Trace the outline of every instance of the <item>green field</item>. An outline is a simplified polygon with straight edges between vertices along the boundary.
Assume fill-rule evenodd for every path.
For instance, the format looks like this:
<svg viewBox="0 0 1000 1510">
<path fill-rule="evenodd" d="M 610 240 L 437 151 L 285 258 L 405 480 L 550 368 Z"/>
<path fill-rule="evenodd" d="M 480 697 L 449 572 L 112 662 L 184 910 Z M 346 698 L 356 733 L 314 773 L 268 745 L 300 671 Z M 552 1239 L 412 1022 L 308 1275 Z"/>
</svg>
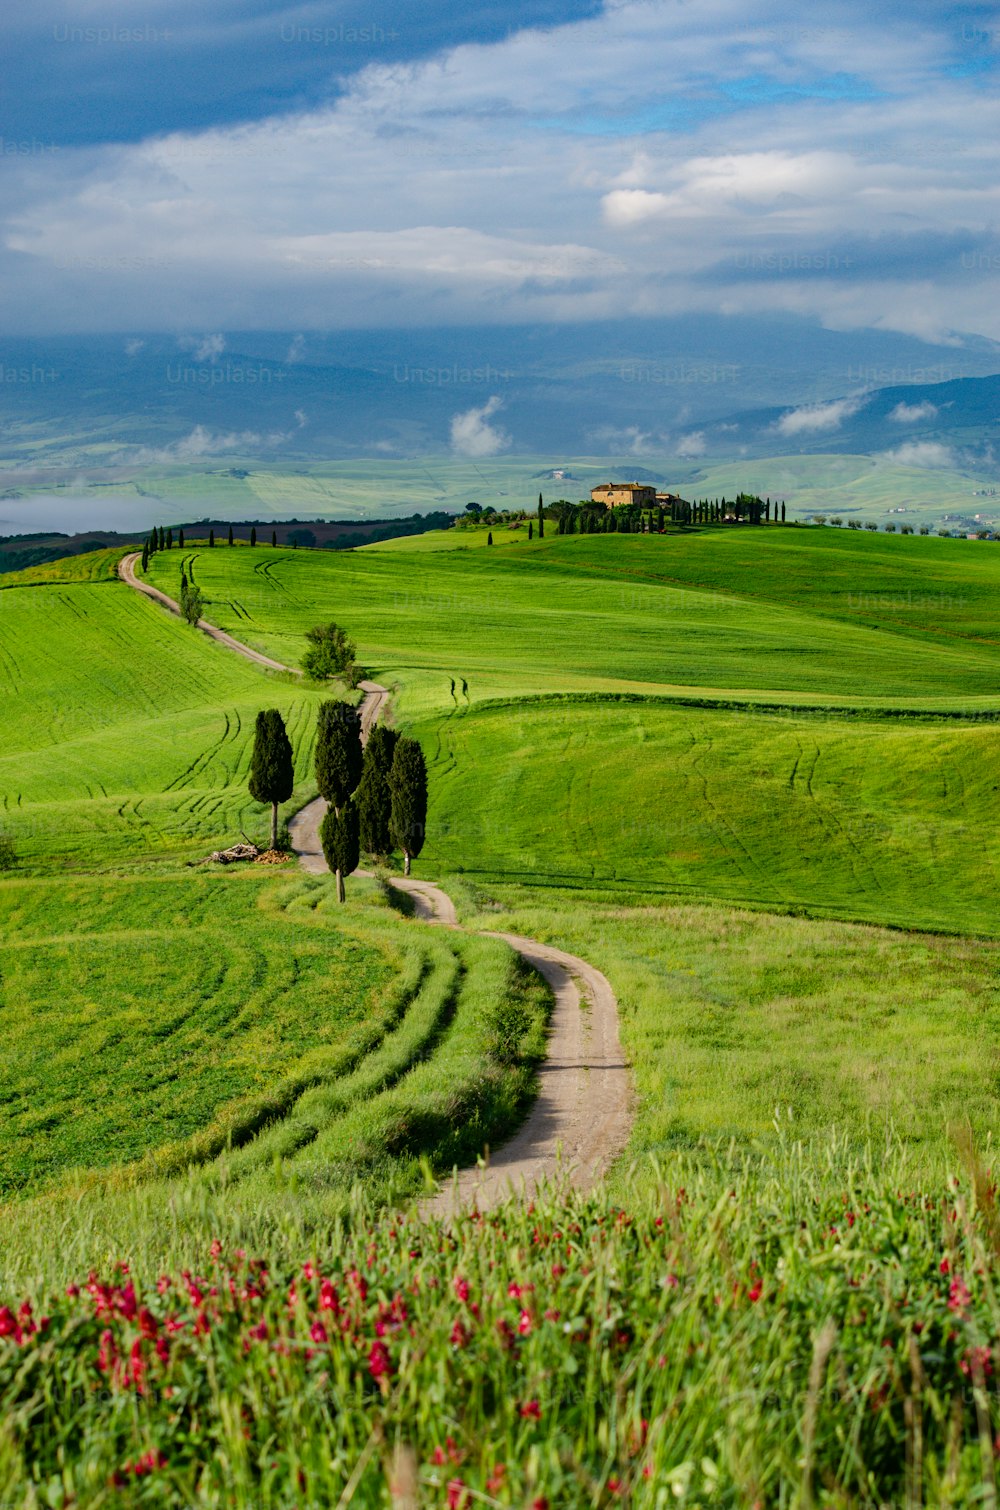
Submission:
<svg viewBox="0 0 1000 1510">
<path fill-rule="evenodd" d="M 411 1450 L 423 1496 L 470 1510 L 472 1492 L 498 1504 L 698 1506 L 992 1503 L 998 1401 L 985 1385 L 1000 1329 L 993 1287 L 1000 1223 L 988 1165 L 1000 1113 L 997 882 L 991 820 L 1000 783 L 1000 555 L 974 542 L 778 528 L 501 542 L 462 532 L 344 553 L 195 546 L 153 557 L 149 580 L 175 594 L 183 561 L 206 596 L 206 617 L 286 663 L 297 663 L 308 626 L 335 618 L 357 639 L 359 660 L 394 691 L 390 716 L 425 748 L 432 786 L 427 843 L 416 867 L 455 894 L 464 928 L 453 933 L 401 915 L 381 881 L 353 878 L 341 908 L 328 878 L 287 870 L 194 868 L 210 846 L 264 826 L 245 789 L 253 713 L 280 705 L 295 743 L 298 803 L 309 797 L 316 688 L 244 662 L 113 579 L 111 554 L 12 576 L 0 594 L 2 820 L 20 863 L 0 879 L 0 1106 L 5 1114 L 0 1190 L 11 1233 L 0 1259 L 0 1383 L 2 1471 L 23 1504 L 287 1505 L 338 1502 L 356 1474 L 357 1504 L 385 1506 Z M 518 1124 L 533 1093 L 550 994 L 504 943 L 477 932 L 502 928 L 552 942 L 593 962 L 612 982 L 637 1096 L 627 1155 L 589 1200 L 552 1193 L 509 1217 L 429 1229 L 399 1211 L 432 1172 L 471 1162 Z M 107 1314 L 84 1297 L 50 1297 L 93 1267 L 111 1277 Z M 313 1291 L 316 1270 L 335 1273 L 346 1321 L 332 1327 Z M 14 1314 L 22 1290 L 56 1318 L 37 1338 Z M 134 1322 L 120 1262 L 148 1297 L 146 1320 Z M 261 1257 L 272 1279 L 249 1285 L 239 1249 Z M 158 1388 L 135 1388 L 135 1357 Z M 151 1297 L 163 1269 L 182 1277 Z"/>
</svg>

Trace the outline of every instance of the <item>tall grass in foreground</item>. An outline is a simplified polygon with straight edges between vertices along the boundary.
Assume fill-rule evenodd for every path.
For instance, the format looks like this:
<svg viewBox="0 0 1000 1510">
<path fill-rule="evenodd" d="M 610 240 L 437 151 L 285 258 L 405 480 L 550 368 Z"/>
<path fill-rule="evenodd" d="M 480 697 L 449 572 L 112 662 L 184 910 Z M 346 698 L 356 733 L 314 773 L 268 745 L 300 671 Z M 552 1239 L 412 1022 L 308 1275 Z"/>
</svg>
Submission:
<svg viewBox="0 0 1000 1510">
<path fill-rule="evenodd" d="M 54 1296 L 9 1297 L 0 1317 L 0 1467 L 8 1504 L 201 1506 L 434 1505 L 758 1506 L 993 1503 L 1000 1409 L 994 1385 L 1000 1350 L 1000 1306 L 996 1292 L 998 1217 L 993 1186 L 981 1171 L 918 1192 L 910 1187 L 906 1155 L 857 1159 L 842 1144 L 780 1145 L 769 1155 L 722 1148 L 636 1169 L 621 1203 L 552 1189 L 535 1201 L 442 1223 L 375 1211 L 358 1191 L 348 1212 L 298 1247 L 260 1225 L 267 1252 L 214 1240 L 210 1204 L 200 1250 L 174 1254 L 171 1274 L 112 1268 Z"/>
</svg>

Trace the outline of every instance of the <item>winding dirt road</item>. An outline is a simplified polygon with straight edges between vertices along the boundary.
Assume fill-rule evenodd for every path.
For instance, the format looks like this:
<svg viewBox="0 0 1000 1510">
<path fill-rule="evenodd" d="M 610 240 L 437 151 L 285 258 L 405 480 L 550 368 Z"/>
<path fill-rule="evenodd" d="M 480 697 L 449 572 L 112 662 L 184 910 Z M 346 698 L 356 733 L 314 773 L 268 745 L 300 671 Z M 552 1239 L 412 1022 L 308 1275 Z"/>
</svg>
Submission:
<svg viewBox="0 0 1000 1510">
<path fill-rule="evenodd" d="M 197 627 L 210 637 L 236 653 L 267 669 L 301 676 L 301 671 L 278 662 L 242 643 L 202 618 L 197 621 Z M 142 553 L 134 552 L 122 558 L 118 566 L 118 576 L 127 584 L 176 615 L 180 616 L 180 608 L 177 602 L 148 583 L 138 578 L 136 574 L 136 564 L 140 559 Z"/>
<path fill-rule="evenodd" d="M 620 1040 L 617 1002 L 607 977 L 587 962 L 550 945 L 506 933 L 487 933 L 506 942 L 546 979 L 554 993 L 546 1059 L 539 1071 L 539 1093 L 521 1129 L 482 1166 L 462 1171 L 436 1194 L 420 1202 L 426 1215 L 447 1215 L 468 1207 L 487 1209 L 510 1197 L 530 1196 L 541 1181 L 560 1177 L 583 1189 L 596 1181 L 626 1144 L 631 1124 L 631 1087 Z M 318 797 L 301 809 L 289 823 L 289 836 L 302 868 L 313 875 L 328 872 L 318 832 L 327 805 Z M 411 877 L 394 877 L 391 885 L 413 897 L 416 916 L 424 922 L 453 929 L 460 928 L 454 902 L 438 885 Z M 246 646 L 202 619 L 197 626 L 213 639 L 267 669 L 302 674 Z M 363 742 L 386 707 L 390 692 L 383 685 L 364 681 L 361 711 Z M 180 611 L 174 600 L 136 577 L 137 552 L 118 563 L 121 580 L 177 615 Z"/>
</svg>

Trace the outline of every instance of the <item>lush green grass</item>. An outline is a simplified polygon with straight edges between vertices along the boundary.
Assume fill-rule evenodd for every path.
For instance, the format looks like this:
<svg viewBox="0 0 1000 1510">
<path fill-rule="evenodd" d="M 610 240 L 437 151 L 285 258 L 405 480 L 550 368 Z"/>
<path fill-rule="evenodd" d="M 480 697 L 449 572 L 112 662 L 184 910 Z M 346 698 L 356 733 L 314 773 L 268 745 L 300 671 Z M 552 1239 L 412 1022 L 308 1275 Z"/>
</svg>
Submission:
<svg viewBox="0 0 1000 1510">
<path fill-rule="evenodd" d="M 835 1132 L 858 1149 L 902 1139 L 922 1177 L 938 1177 L 954 1158 L 954 1135 L 964 1125 L 986 1151 L 1000 1121 L 1000 995 L 997 988 L 1000 945 L 715 907 L 686 905 L 625 906 L 548 887 L 471 886 L 463 876 L 454 882 L 468 920 L 546 940 L 589 959 L 607 975 L 620 1003 L 623 1040 L 638 1093 L 632 1151 L 666 1154 L 716 1139 L 773 1143 L 775 1122 L 795 1137 L 822 1138 Z"/>
<path fill-rule="evenodd" d="M 77 558 L 70 580 L 22 586 L 20 573 L 0 593 L 0 694 L 5 712 L 0 750 L 0 824 L 14 839 L 21 858 L 30 864 L 55 861 L 93 869 L 123 857 L 206 851 L 221 839 L 230 842 L 242 829 L 262 835 L 266 830 L 264 810 L 250 800 L 246 787 L 256 711 L 274 704 L 282 709 L 296 742 L 297 802 L 310 792 L 313 727 L 320 691 L 267 673 L 207 639 L 117 581 L 104 580 L 110 553 L 100 553 L 100 559 Z M 97 573 L 94 581 L 80 580 L 89 565 Z M 30 581 L 52 567 L 25 574 Z"/>
<path fill-rule="evenodd" d="M 288 883 L 249 866 L 243 873 L 97 881 L 0 882 L 0 1092 L 4 1130 L 0 1159 L 0 1197 L 39 1190 L 72 1169 L 93 1169 L 133 1162 L 217 1125 L 230 1129 L 282 1083 L 307 1081 L 341 1058 L 358 1027 L 391 1018 L 397 980 L 405 971 L 406 951 L 399 933 L 337 927 L 329 916 L 319 928 L 313 914 L 290 913 L 278 904 Z"/>
<path fill-rule="evenodd" d="M 1000 706 L 1000 645 L 971 638 L 928 635 L 941 606 L 918 609 L 910 634 L 873 626 L 851 608 L 847 593 L 879 593 L 885 580 L 883 561 L 864 538 L 845 534 L 835 614 L 828 612 L 826 554 L 811 559 L 820 601 L 813 605 L 799 582 L 799 601 L 783 601 L 784 538 L 813 531 L 760 530 L 751 567 L 727 543 L 742 532 L 656 537 L 560 537 L 486 549 L 326 552 L 261 548 L 186 552 L 214 622 L 288 664 L 298 664 L 307 627 L 334 616 L 355 635 L 363 663 L 402 686 L 401 712 L 453 707 L 451 679 L 460 704 L 463 677 L 473 700 L 507 691 L 694 688 L 790 700 L 865 701 L 921 706 Z M 894 592 L 904 578 L 916 594 L 933 594 L 936 562 L 943 563 L 946 594 L 954 591 L 957 542 L 900 539 Z M 180 574 L 177 554 L 160 553 L 150 565 L 150 581 L 168 589 Z M 716 564 L 705 588 L 671 580 L 710 555 Z M 1000 555 L 983 546 L 985 581 L 1000 583 Z"/>
<path fill-rule="evenodd" d="M 652 896 L 725 898 L 780 910 L 797 905 L 819 914 L 972 933 L 1000 933 L 996 902 L 1000 879 L 993 843 L 993 813 L 1000 784 L 1000 735 L 995 724 L 740 713 L 639 702 L 573 702 L 509 702 L 413 726 L 431 760 L 431 816 L 422 863 L 501 881 L 524 881 L 537 888 L 572 885 L 636 903 Z"/>
<path fill-rule="evenodd" d="M 994 1377 L 1000 1318 L 995 1289 L 998 1211 L 985 1179 L 909 1194 L 910 1169 L 898 1154 L 856 1163 L 836 1144 L 780 1148 L 772 1160 L 674 1158 L 646 1169 L 617 1206 L 602 1191 L 585 1199 L 567 1192 L 440 1227 L 375 1213 L 359 1194 L 349 1229 L 337 1227 L 267 1262 L 232 1248 L 211 1204 L 201 1209 L 202 1239 L 163 1275 L 143 1264 L 80 1272 L 70 1294 L 7 1292 L 0 1316 L 0 1469 L 10 1504 L 292 1507 L 307 1505 L 590 1506 L 814 1506 L 993 1503 L 996 1487 L 993 1441 L 1000 1424 Z"/>
</svg>

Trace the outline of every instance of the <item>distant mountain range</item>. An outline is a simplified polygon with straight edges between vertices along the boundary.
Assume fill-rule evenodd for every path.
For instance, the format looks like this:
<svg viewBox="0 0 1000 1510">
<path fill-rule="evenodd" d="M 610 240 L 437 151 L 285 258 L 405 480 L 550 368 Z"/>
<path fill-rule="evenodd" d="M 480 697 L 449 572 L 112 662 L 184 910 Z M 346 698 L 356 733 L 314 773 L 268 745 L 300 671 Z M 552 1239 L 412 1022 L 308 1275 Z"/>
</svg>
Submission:
<svg viewBox="0 0 1000 1510">
<path fill-rule="evenodd" d="M 949 450 L 988 460 L 1000 412 L 1000 345 L 977 339 L 949 348 L 886 333 L 820 331 L 807 320 L 693 318 L 583 326 L 338 332 L 332 334 L 208 333 L 192 337 L 150 335 L 0 342 L 0 488 L 36 470 L 39 480 L 54 469 L 77 469 L 89 478 L 135 465 L 245 460 L 303 462 L 353 457 L 530 455 L 701 459 L 839 451 L 871 452 L 919 445 L 918 464 L 933 464 Z"/>
</svg>

